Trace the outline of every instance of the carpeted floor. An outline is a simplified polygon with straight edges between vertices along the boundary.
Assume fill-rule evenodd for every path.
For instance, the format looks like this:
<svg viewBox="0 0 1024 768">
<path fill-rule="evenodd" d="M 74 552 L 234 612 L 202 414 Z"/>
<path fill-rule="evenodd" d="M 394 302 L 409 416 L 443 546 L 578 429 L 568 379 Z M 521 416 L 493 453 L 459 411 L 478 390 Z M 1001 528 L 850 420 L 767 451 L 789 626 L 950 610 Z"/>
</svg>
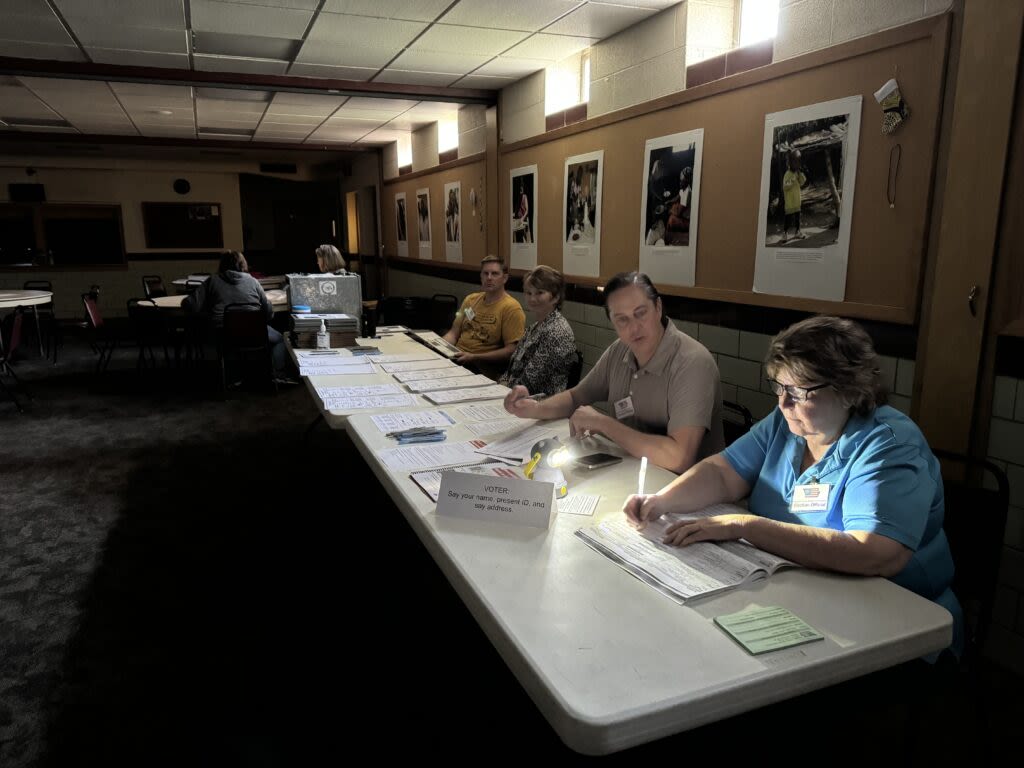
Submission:
<svg viewBox="0 0 1024 768">
<path fill-rule="evenodd" d="M 273 393 L 243 388 L 221 400 L 213 372 L 138 378 L 129 352 L 120 354 L 104 377 L 94 375 L 90 350 L 70 341 L 57 368 L 30 356 L 16 366 L 36 398 L 20 416 L 7 400 L 0 405 L 0 766 L 277 766 L 340 762 L 356 751 L 405 760 L 576 757 L 564 748 L 497 656 L 345 436 L 323 428 L 303 434 L 316 413 L 303 385 Z M 810 751 L 839 737 L 844 755 L 876 755 L 918 764 L 977 755 L 966 735 L 974 705 L 956 692 L 929 703 L 932 687 L 918 689 L 920 669 L 879 679 L 868 678 L 616 755 L 630 761 L 735 750 L 772 764 L 763 740 L 781 738 L 779 760 L 795 743 Z M 993 693 L 987 740 L 992 749 L 1013 743 L 1020 702 L 1007 708 Z M 1009 697 L 1021 690 L 1019 681 L 996 677 Z M 927 706 L 920 721 L 910 714 Z"/>
</svg>

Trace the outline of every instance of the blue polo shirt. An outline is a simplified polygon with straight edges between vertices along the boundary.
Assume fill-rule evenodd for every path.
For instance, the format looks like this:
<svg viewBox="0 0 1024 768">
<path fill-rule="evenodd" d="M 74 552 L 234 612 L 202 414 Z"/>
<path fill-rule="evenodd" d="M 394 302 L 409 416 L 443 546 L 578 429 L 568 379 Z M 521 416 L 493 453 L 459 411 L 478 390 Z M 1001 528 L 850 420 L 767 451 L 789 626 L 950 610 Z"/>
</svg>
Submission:
<svg viewBox="0 0 1024 768">
<path fill-rule="evenodd" d="M 862 531 L 882 535 L 901 543 L 914 553 L 904 569 L 890 580 L 950 610 L 954 620 L 953 649 L 959 653 L 962 641 L 962 610 L 950 587 L 953 575 L 953 562 L 943 527 L 944 497 L 939 464 L 917 426 L 905 415 L 886 405 L 865 416 L 851 416 L 841 436 L 821 459 L 801 474 L 800 468 L 806 445 L 806 440 L 791 433 L 781 411 L 777 408 L 724 451 L 725 459 L 751 488 L 749 507 L 753 513 L 778 521 L 843 531 Z M 791 513 L 790 508 L 794 486 L 818 482 L 832 485 L 825 511 Z"/>
</svg>

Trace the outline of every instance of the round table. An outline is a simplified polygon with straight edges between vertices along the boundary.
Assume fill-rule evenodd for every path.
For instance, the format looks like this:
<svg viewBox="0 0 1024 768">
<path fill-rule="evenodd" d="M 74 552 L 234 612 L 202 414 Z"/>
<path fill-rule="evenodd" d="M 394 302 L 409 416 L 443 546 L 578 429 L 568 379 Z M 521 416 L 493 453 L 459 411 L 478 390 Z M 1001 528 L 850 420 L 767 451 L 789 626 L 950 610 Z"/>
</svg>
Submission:
<svg viewBox="0 0 1024 768">
<path fill-rule="evenodd" d="M 37 339 L 39 344 L 40 357 L 44 355 L 37 306 L 50 303 L 54 294 L 49 291 L 33 290 L 0 289 L 0 308 L 15 308 L 21 306 L 32 306 L 35 319 Z M 2 336 L 0 336 L 0 352 L 4 351 L 3 346 Z"/>
</svg>

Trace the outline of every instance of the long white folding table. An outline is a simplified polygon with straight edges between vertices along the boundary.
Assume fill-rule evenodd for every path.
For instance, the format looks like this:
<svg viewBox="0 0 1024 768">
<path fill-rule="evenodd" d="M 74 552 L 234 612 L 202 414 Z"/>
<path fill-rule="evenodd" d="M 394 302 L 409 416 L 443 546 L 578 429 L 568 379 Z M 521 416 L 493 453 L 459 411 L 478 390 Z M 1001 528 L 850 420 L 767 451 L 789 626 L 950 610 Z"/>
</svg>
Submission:
<svg viewBox="0 0 1024 768">
<path fill-rule="evenodd" d="M 767 580 L 684 606 L 676 604 L 585 545 L 574 533 L 577 528 L 620 513 L 623 498 L 636 489 L 639 462 L 628 457 L 619 465 L 592 471 L 568 471 L 569 491 L 602 496 L 593 519 L 557 514 L 549 531 L 435 516 L 434 505 L 405 472 L 391 472 L 377 459 L 377 450 L 395 446 L 366 415 L 349 415 L 343 420 L 351 439 L 524 688 L 563 741 L 574 750 L 589 754 L 609 753 L 695 727 L 941 650 L 951 641 L 951 616 L 946 610 L 882 578 L 859 578 L 802 569 L 783 570 Z M 825 635 L 822 641 L 751 657 L 713 624 L 713 617 L 753 606 L 784 606 Z M 672 473 L 652 467 L 648 472 L 646 489 L 654 490 L 670 480 Z M 449 442 L 472 437 L 463 425 L 448 429 Z M 568 428 L 564 420 L 554 427 L 564 437 Z"/>
</svg>

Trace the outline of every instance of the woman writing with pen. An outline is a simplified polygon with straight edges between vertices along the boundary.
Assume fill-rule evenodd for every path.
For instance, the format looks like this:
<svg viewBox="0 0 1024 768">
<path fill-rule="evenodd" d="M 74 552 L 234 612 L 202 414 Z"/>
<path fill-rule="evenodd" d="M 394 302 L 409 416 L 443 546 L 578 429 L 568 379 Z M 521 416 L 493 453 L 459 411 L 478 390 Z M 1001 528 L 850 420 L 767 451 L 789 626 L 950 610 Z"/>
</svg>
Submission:
<svg viewBox="0 0 1024 768">
<path fill-rule="evenodd" d="M 529 387 L 516 385 L 505 399 L 506 411 L 523 418 L 550 419 L 569 418 L 572 435 L 602 434 L 635 457 L 647 456 L 651 463 L 679 473 L 724 447 L 721 419 L 721 387 L 717 365 L 707 348 L 677 329 L 664 314 L 660 295 L 645 273 L 618 273 L 605 287 L 606 310 L 618 337 L 578 386 L 539 401 L 531 397 Z M 590 406 L 596 402 L 608 402 L 614 407 L 614 415 L 605 415 Z"/>
</svg>

